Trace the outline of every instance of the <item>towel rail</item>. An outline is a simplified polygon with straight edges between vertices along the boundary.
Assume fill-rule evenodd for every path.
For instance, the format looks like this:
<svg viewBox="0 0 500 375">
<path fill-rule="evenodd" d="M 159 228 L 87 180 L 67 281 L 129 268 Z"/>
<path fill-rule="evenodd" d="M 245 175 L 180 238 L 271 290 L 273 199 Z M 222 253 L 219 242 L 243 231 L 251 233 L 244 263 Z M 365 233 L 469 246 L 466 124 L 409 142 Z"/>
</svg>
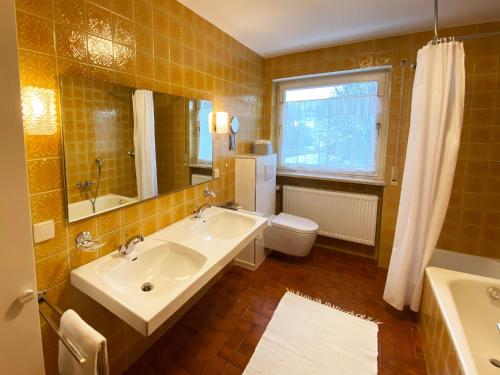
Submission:
<svg viewBox="0 0 500 375">
<path fill-rule="evenodd" d="M 54 322 L 39 308 L 39 313 L 49 326 L 57 335 L 59 339 L 64 345 L 72 355 L 78 363 L 82 364 L 86 362 L 86 359 L 69 339 L 62 334 L 60 330 Z M 46 299 L 46 291 L 42 290 L 37 293 L 38 301 L 39 305 L 44 303 L 61 317 L 63 313 L 57 306 L 55 306 Z"/>
</svg>

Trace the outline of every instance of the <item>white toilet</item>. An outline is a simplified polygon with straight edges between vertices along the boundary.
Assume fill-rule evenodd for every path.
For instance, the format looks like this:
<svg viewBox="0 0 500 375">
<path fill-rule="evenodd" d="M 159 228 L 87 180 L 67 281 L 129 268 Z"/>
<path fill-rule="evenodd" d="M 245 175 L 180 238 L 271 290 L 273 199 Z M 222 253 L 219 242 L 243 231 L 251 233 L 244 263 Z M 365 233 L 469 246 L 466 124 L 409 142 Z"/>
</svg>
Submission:
<svg viewBox="0 0 500 375">
<path fill-rule="evenodd" d="M 304 218 L 284 213 L 269 217 L 269 225 L 264 234 L 264 246 L 269 249 L 284 253 L 288 255 L 303 257 L 308 255 L 314 243 L 317 236 L 318 224 L 311 220 Z"/>
<path fill-rule="evenodd" d="M 268 217 L 269 225 L 264 233 L 264 247 L 270 249 L 290 255 L 302 257 L 308 255 L 316 239 L 318 228 L 318 224 L 311 220 L 293 215 L 282 213 L 278 215 L 273 215 L 275 211 L 276 187 L 276 154 L 268 155 L 238 155 L 235 159 L 235 200 L 245 210 L 259 213 Z M 252 264 L 256 267 L 263 259 L 264 250 L 260 240 L 258 246 L 254 244 L 240 254 L 236 259 L 241 264 Z"/>
</svg>

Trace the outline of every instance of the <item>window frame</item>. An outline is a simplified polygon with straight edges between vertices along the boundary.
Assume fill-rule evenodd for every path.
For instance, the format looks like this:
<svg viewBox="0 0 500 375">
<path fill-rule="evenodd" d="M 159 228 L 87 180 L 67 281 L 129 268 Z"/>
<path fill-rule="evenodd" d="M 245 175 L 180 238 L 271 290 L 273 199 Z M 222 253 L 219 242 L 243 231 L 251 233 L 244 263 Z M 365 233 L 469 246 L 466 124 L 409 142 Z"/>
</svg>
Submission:
<svg viewBox="0 0 500 375">
<path fill-rule="evenodd" d="M 375 68 L 361 69 L 314 75 L 309 75 L 275 80 L 277 92 L 276 98 L 277 122 L 276 132 L 277 148 L 277 175 L 291 176 L 365 183 L 383 185 L 384 183 L 385 163 L 387 144 L 391 70 L 391 66 L 383 66 Z M 365 82 L 367 81 L 377 81 L 377 95 L 380 101 L 380 105 L 377 122 L 379 125 L 376 148 L 376 170 L 373 174 L 361 172 L 336 172 L 306 169 L 302 168 L 292 168 L 283 165 L 282 158 L 283 108 L 285 92 L 292 89 L 303 89 L 342 84 L 346 83 Z"/>
</svg>

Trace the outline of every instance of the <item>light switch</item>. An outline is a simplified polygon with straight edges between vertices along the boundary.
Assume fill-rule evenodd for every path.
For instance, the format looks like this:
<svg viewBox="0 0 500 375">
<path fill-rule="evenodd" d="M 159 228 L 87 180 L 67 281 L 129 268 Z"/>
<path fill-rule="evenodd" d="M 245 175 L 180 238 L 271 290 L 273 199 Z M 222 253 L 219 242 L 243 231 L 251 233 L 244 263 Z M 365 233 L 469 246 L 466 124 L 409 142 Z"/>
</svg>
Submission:
<svg viewBox="0 0 500 375">
<path fill-rule="evenodd" d="M 55 237 L 55 230 L 54 221 L 52 220 L 34 224 L 33 227 L 34 243 L 38 243 L 51 239 Z"/>
<path fill-rule="evenodd" d="M 213 178 L 217 179 L 218 178 L 220 177 L 220 172 L 218 168 L 214 168 L 216 169 L 213 169 Z"/>
</svg>

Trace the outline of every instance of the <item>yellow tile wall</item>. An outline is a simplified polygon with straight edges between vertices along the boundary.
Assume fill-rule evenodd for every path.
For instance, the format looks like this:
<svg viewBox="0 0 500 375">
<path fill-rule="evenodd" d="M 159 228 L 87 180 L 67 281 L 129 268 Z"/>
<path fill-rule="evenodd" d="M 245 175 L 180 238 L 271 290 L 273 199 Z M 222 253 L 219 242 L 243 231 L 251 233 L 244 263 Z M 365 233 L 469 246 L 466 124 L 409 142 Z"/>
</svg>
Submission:
<svg viewBox="0 0 500 375">
<path fill-rule="evenodd" d="M 426 361 L 427 370 L 429 375 L 463 375 L 458 358 L 445 323 L 426 275 L 424 283 L 422 302 L 418 323 L 418 328 L 421 334 L 423 351 Z"/>
<path fill-rule="evenodd" d="M 439 241 L 437 246 L 450 250 L 500 258 L 500 170 L 500 37 L 465 41 L 466 90 L 464 122 L 457 168 L 449 207 Z M 275 57 L 265 60 L 264 129 L 263 134 L 274 141 L 276 116 L 275 100 L 276 86 L 273 79 L 388 65 L 392 66 L 392 77 L 385 181 L 387 185 L 384 189 L 379 250 L 379 265 L 386 267 L 390 261 L 401 187 L 390 186 L 390 169 L 395 162 L 394 157 L 399 111 L 403 111 L 403 123 L 401 127 L 400 157 L 397 161 L 402 176 L 409 126 L 409 109 L 414 72 L 407 71 L 403 108 L 399 108 L 399 101 L 402 69 L 400 63 L 401 59 L 407 59 L 408 65 L 415 62 L 417 50 L 432 38 L 431 31 L 331 47 Z M 458 27 L 441 31 L 441 36 L 500 31 L 500 22 Z"/>
<path fill-rule="evenodd" d="M 239 116 L 242 131 L 237 136 L 237 152 L 250 151 L 250 141 L 261 136 L 264 59 L 259 56 L 205 20 L 174 0 L 16 0 L 21 85 L 53 89 L 59 98 L 58 75 L 69 75 L 184 96 L 211 100 L 216 110 Z M 177 192 L 69 225 L 65 220 L 61 126 L 54 135 L 25 135 L 26 153 L 30 193 L 32 223 L 55 219 L 56 238 L 35 246 L 38 289 L 48 289 L 48 298 L 63 309 L 72 308 L 108 338 L 111 369 L 116 368 L 115 364 L 133 360 L 138 352 L 135 348 L 151 343 L 112 314 L 69 285 L 70 270 L 114 250 L 125 238 L 139 232 L 149 234 L 189 215 L 196 205 L 205 202 L 202 189 L 208 185 L 217 192 L 217 200 L 233 199 L 234 195 L 234 152 L 229 152 L 227 135 L 214 134 L 214 167 L 221 169 L 220 178 L 209 183 Z M 42 324 L 44 351 L 48 374 L 57 373 L 57 339 L 46 325 Z M 83 230 L 89 230 L 105 245 L 96 252 L 84 253 L 75 249 L 75 236 Z"/>
<path fill-rule="evenodd" d="M 159 194 L 173 190 L 181 186 L 187 186 L 190 182 L 189 168 L 187 165 L 187 160 L 184 160 L 187 147 L 186 140 L 186 126 L 189 126 L 188 100 L 182 97 L 165 95 L 155 95 L 154 99 L 155 111 L 155 123 L 159 125 L 155 127 L 157 152 L 158 186 Z"/>
</svg>

